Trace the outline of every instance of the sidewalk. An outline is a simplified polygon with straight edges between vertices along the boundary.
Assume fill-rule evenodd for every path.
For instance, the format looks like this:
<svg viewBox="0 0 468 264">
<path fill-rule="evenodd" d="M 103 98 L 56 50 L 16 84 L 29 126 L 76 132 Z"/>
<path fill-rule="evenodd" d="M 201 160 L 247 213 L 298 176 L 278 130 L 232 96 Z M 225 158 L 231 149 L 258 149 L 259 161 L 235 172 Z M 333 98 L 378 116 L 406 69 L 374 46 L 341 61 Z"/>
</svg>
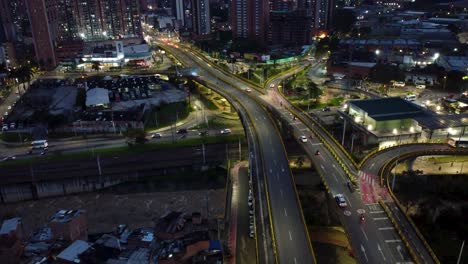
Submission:
<svg viewBox="0 0 468 264">
<path fill-rule="evenodd" d="M 235 164 L 235 165 L 231 170 L 232 193 L 231 206 L 230 222 L 229 233 L 228 247 L 231 254 L 231 258 L 229 263 L 234 264 L 236 263 L 237 233 L 237 227 L 238 207 L 240 198 L 239 191 L 240 193 L 239 186 L 239 171 L 241 167 L 247 166 L 247 161 L 243 161 Z"/>
</svg>

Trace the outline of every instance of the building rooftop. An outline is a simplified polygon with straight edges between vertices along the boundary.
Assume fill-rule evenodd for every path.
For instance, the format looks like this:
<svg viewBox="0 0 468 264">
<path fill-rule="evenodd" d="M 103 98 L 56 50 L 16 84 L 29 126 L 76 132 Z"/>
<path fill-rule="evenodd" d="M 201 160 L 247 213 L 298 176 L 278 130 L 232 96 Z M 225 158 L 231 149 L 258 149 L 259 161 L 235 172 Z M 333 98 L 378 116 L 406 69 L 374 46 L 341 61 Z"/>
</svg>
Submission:
<svg viewBox="0 0 468 264">
<path fill-rule="evenodd" d="M 75 217 L 85 213 L 85 211 L 83 210 L 59 210 L 58 212 L 53 215 L 50 219 L 50 222 L 58 222 L 65 223 L 70 221 Z"/>
<path fill-rule="evenodd" d="M 84 252 L 91 246 L 88 242 L 80 240 L 77 240 L 74 242 L 57 256 L 57 258 L 65 260 L 72 262 L 75 262 L 80 254 Z"/>
<path fill-rule="evenodd" d="M 367 113 L 367 115 L 375 120 L 380 121 L 396 119 L 411 118 L 417 116 L 426 114 L 421 108 L 414 104 L 399 97 L 390 97 L 388 98 L 369 99 L 361 100 L 354 100 L 348 101 L 348 104 L 353 105 L 361 109 Z"/>
<path fill-rule="evenodd" d="M 449 128 L 464 127 L 468 126 L 468 114 L 461 114 L 459 115 L 437 115 L 419 116 L 415 118 L 419 125 L 431 129 L 438 129 Z"/>
<path fill-rule="evenodd" d="M 3 222 L 0 229 L 0 235 L 7 235 L 11 232 L 16 230 L 17 226 L 21 223 L 21 218 L 17 217 L 9 219 L 3 221 Z"/>
</svg>

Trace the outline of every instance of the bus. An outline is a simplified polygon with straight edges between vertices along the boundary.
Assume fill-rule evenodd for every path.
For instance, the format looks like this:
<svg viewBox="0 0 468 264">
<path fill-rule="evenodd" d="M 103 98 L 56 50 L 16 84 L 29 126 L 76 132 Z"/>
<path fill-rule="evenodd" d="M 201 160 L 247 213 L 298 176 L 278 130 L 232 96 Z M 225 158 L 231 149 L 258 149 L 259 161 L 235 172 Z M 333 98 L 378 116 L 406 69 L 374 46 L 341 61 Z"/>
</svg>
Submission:
<svg viewBox="0 0 468 264">
<path fill-rule="evenodd" d="M 468 137 L 450 137 L 448 141 L 449 146 L 456 148 L 468 148 Z"/>
<path fill-rule="evenodd" d="M 48 147 L 48 143 L 47 140 L 35 140 L 37 141 L 32 141 L 31 144 L 32 149 L 41 149 L 46 148 Z"/>
<path fill-rule="evenodd" d="M 415 101 L 416 100 L 416 96 L 413 94 L 409 94 L 411 95 L 407 95 L 403 98 L 406 100 L 409 101 Z"/>
</svg>

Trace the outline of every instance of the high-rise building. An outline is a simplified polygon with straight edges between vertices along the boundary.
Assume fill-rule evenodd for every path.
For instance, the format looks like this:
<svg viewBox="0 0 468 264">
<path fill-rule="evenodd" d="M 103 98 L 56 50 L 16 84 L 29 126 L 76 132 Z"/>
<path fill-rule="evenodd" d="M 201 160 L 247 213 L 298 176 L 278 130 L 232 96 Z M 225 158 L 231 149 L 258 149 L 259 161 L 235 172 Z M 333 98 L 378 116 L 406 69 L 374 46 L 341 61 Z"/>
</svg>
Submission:
<svg viewBox="0 0 468 264">
<path fill-rule="evenodd" d="M 297 9 L 302 9 L 311 10 L 312 17 L 313 29 L 314 33 L 316 33 L 329 29 L 331 21 L 335 6 L 335 0 L 297 0 Z"/>
<path fill-rule="evenodd" d="M 296 4 L 297 1 L 295 0 L 270 0 L 270 11 L 291 11 L 295 9 L 297 5 Z"/>
<path fill-rule="evenodd" d="M 268 0 L 231 0 L 231 26 L 234 38 L 237 39 L 248 39 L 256 42 L 259 47 L 266 47 L 269 18 L 269 5 Z"/>
<path fill-rule="evenodd" d="M 269 41 L 270 45 L 298 46 L 309 45 L 312 39 L 312 16 L 309 9 L 298 9 L 293 11 L 272 11 L 270 14 L 270 26 Z"/>
<path fill-rule="evenodd" d="M 32 30 L 35 52 L 38 63 L 41 68 L 49 69 L 56 66 L 56 60 L 54 48 L 51 31 L 49 25 L 47 15 L 46 5 L 45 0 L 27 0 L 26 3 L 28 8 L 29 20 L 31 24 L 31 30 Z"/>
<path fill-rule="evenodd" d="M 205 35 L 210 34 L 211 30 L 210 18 L 209 1 L 210 0 L 192 0 L 192 5 L 193 11 L 192 9 L 193 27 L 193 32 L 198 35 Z"/>
</svg>

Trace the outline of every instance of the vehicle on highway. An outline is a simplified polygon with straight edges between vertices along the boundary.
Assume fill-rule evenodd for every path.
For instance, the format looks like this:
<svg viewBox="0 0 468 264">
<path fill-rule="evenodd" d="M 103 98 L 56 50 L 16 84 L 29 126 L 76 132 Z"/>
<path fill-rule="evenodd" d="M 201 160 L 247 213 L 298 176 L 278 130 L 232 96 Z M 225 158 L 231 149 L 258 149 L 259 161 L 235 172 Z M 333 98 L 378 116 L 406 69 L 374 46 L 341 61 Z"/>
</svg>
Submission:
<svg viewBox="0 0 468 264">
<path fill-rule="evenodd" d="M 253 91 L 249 88 L 246 88 L 243 90 L 249 93 Z"/>
<path fill-rule="evenodd" d="M 350 192 L 353 193 L 354 191 L 354 184 L 351 182 L 349 180 L 346 184 Z"/>
<path fill-rule="evenodd" d="M 304 143 L 306 143 L 308 140 L 306 136 L 303 135 L 299 137 L 299 140 Z"/>
<path fill-rule="evenodd" d="M 416 95 L 412 94 L 408 94 L 410 95 L 406 95 L 404 98 L 405 100 L 410 101 L 415 101 L 416 99 Z"/>
<path fill-rule="evenodd" d="M 16 129 L 16 125 L 13 121 L 12 124 L 11 122 L 9 128 L 12 129 Z"/>
<path fill-rule="evenodd" d="M 8 131 L 9 128 L 7 124 L 3 124 L 2 129 L 2 131 Z"/>
<path fill-rule="evenodd" d="M 343 195 L 341 194 L 337 194 L 336 196 L 335 194 L 335 199 L 339 207 L 346 207 L 347 205 L 347 203 Z"/>
<path fill-rule="evenodd" d="M 152 140 L 153 139 L 157 139 L 162 137 L 161 133 L 155 133 L 151 135 Z"/>
<path fill-rule="evenodd" d="M 32 141 L 31 144 L 32 149 L 44 149 L 48 147 L 48 143 L 47 140 L 35 140 L 37 141 Z"/>
<path fill-rule="evenodd" d="M 326 107 L 322 109 L 322 112 L 329 112 L 330 110 L 330 108 L 328 107 Z"/>
<path fill-rule="evenodd" d="M 449 146 L 457 148 L 468 148 L 468 137 L 450 137 L 448 141 Z"/>
<path fill-rule="evenodd" d="M 9 107 L 8 105 L 8 110 L 11 110 L 12 108 L 11 104 Z"/>
<path fill-rule="evenodd" d="M 270 88 L 275 88 L 275 86 L 276 85 L 272 84 L 271 83 Z"/>
<path fill-rule="evenodd" d="M 181 129 L 179 129 L 175 132 L 178 134 L 184 134 L 188 133 L 187 129 L 183 128 Z"/>
<path fill-rule="evenodd" d="M 316 156 L 320 155 L 320 151 L 318 150 L 316 150 L 315 154 Z"/>
<path fill-rule="evenodd" d="M 219 132 L 222 134 L 230 134 L 231 132 L 231 130 L 229 129 L 223 129 Z"/>
<path fill-rule="evenodd" d="M 360 216 L 359 217 L 361 222 L 364 222 L 365 221 L 365 217 L 364 214 L 360 214 Z"/>
<path fill-rule="evenodd" d="M 2 159 L 3 162 L 14 160 L 17 158 L 14 156 L 9 156 Z"/>
</svg>

